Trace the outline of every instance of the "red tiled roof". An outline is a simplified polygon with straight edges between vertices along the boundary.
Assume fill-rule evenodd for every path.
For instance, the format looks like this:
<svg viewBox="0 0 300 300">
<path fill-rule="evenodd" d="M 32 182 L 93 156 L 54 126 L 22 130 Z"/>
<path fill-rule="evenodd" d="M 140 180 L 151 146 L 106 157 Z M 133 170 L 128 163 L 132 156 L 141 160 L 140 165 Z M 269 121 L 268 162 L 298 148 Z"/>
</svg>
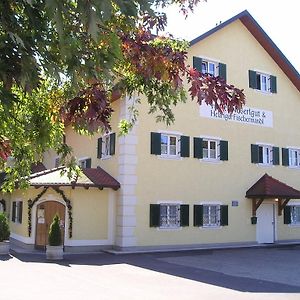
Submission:
<svg viewBox="0 0 300 300">
<path fill-rule="evenodd" d="M 109 174 L 101 168 L 89 168 L 83 169 L 81 174 L 76 178 L 69 178 L 66 173 L 62 173 L 64 166 L 32 174 L 29 179 L 30 186 L 40 187 L 41 186 L 47 187 L 52 186 L 62 186 L 83 187 L 87 188 L 91 187 L 106 188 L 111 188 L 115 190 L 120 189 L 120 183 Z"/>
<path fill-rule="evenodd" d="M 246 193 L 246 197 L 249 198 L 283 198 L 296 199 L 300 199 L 300 191 L 297 190 L 280 181 L 276 179 L 275 179 L 267 174 L 264 174 Z"/>
<path fill-rule="evenodd" d="M 103 187 L 109 187 L 115 189 L 115 190 L 120 188 L 120 183 L 114 178 L 109 174 L 102 169 L 103 168 L 97 167 L 99 168 L 89 168 L 83 169 L 83 172 L 95 185 Z"/>
</svg>

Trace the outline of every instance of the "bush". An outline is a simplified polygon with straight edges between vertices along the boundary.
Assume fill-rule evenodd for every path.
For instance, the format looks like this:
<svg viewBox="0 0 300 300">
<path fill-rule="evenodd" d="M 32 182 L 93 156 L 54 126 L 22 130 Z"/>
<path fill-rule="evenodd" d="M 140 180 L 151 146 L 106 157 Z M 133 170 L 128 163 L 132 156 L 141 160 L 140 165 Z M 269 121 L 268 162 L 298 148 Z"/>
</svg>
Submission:
<svg viewBox="0 0 300 300">
<path fill-rule="evenodd" d="M 62 244 L 61 232 L 60 228 L 59 221 L 60 220 L 58 215 L 56 214 L 53 219 L 53 221 L 51 225 L 50 226 L 48 241 L 50 246 L 58 246 Z"/>
<path fill-rule="evenodd" d="M 0 242 L 4 241 L 5 240 L 9 240 L 10 233 L 9 228 L 8 220 L 5 214 L 4 213 L 0 213 Z"/>
</svg>

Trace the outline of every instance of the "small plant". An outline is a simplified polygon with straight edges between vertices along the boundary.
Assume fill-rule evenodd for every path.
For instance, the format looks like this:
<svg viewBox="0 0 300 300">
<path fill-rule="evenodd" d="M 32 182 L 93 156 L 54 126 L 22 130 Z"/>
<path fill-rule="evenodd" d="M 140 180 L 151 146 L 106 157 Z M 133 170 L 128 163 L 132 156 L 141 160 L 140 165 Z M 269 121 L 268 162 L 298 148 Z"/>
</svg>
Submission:
<svg viewBox="0 0 300 300">
<path fill-rule="evenodd" d="M 5 214 L 6 213 L 0 213 L 0 242 L 3 242 L 5 240 L 9 240 L 10 233 L 9 228 L 8 220 Z"/>
<path fill-rule="evenodd" d="M 59 222 L 60 220 L 58 215 L 56 214 L 53 219 L 53 222 L 51 223 L 49 232 L 48 241 L 50 246 L 60 246 L 62 243 L 61 232 Z"/>
</svg>

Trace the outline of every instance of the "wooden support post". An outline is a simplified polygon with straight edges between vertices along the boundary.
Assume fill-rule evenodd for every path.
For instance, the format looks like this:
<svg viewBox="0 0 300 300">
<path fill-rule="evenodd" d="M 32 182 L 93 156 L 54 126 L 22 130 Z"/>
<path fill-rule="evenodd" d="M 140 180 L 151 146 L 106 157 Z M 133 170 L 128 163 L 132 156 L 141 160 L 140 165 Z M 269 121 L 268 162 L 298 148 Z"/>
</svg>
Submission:
<svg viewBox="0 0 300 300">
<path fill-rule="evenodd" d="M 282 215 L 282 211 L 288 203 L 290 200 L 291 199 L 284 199 L 286 200 L 280 199 L 278 199 L 278 216 L 281 216 Z"/>
<path fill-rule="evenodd" d="M 256 212 L 259 207 L 262 203 L 264 199 L 262 198 L 258 200 L 254 199 L 252 199 L 252 216 L 256 216 Z"/>
</svg>

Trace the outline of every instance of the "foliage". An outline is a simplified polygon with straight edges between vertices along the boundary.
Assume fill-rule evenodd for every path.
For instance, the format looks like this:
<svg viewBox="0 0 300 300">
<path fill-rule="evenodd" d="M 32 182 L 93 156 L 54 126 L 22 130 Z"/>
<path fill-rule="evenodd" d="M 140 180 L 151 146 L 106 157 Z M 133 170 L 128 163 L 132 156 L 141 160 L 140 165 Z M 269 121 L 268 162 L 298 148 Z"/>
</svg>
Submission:
<svg viewBox="0 0 300 300">
<path fill-rule="evenodd" d="M 3 242 L 4 240 L 8 240 L 10 235 L 9 226 L 7 217 L 5 213 L 1 212 L 0 215 L 0 242 Z"/>
<path fill-rule="evenodd" d="M 53 221 L 50 226 L 49 234 L 48 238 L 48 242 L 50 246 L 59 246 L 62 244 L 62 240 L 60 227 L 59 222 L 59 216 L 56 214 L 53 219 Z"/>
<path fill-rule="evenodd" d="M 231 111 L 242 106 L 244 102 L 243 92 L 217 78 L 200 73 L 186 65 L 188 43 L 160 34 L 167 24 L 167 17 L 160 9 L 175 3 L 186 16 L 200 0 L 66 0 L 2 0 L 0 4 L 0 169 L 4 167 L 7 174 L 5 190 L 13 190 L 16 178 L 22 187 L 26 185 L 26 181 L 20 180 L 30 174 L 31 164 L 42 160 L 43 153 L 49 149 L 54 149 L 60 156 L 64 164 L 74 167 L 74 160 L 70 156 L 71 149 L 63 142 L 64 125 L 70 125 L 80 133 L 91 134 L 100 131 L 110 131 L 111 102 L 124 97 L 144 95 L 149 106 L 149 112 L 156 114 L 157 120 L 171 124 L 174 120 L 172 109 L 174 105 L 187 100 L 188 94 L 200 104 L 204 100 L 207 104 L 214 105 L 221 112 L 225 109 Z M 122 120 L 119 127 L 122 134 L 128 132 L 138 114 L 134 107 L 131 120 Z M 183 82 L 186 78 L 189 85 L 188 91 L 184 90 Z M 15 160 L 9 165 L 11 155 Z"/>
</svg>

